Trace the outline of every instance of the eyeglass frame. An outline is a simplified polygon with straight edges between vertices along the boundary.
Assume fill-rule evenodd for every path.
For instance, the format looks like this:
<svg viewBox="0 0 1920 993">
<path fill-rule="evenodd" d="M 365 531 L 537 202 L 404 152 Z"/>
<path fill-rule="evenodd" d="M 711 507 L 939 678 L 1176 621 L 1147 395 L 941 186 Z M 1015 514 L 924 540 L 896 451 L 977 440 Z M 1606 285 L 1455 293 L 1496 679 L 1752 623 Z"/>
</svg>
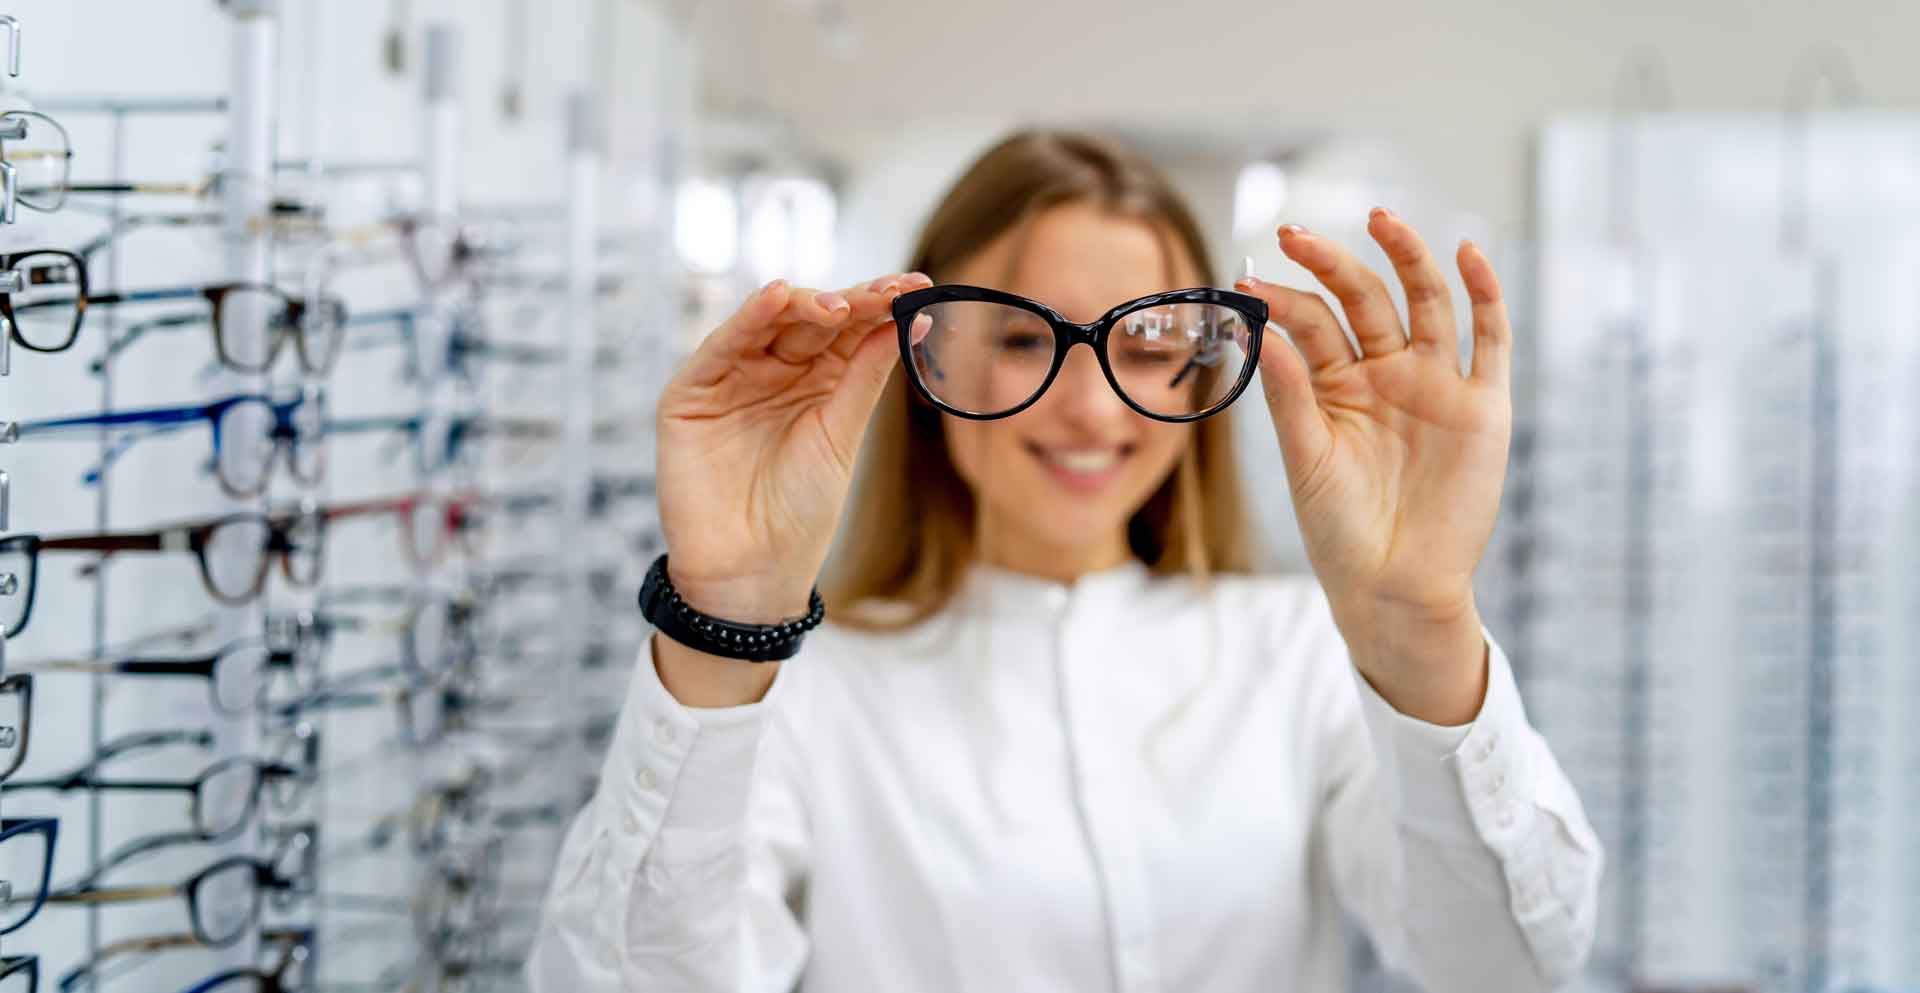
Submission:
<svg viewBox="0 0 1920 993">
<path fill-rule="evenodd" d="M 1034 405 L 1051 387 L 1073 346 L 1084 342 L 1092 348 L 1111 388 L 1130 409 L 1149 419 L 1170 423 L 1190 423 L 1221 413 L 1240 397 L 1255 373 L 1268 316 L 1268 305 L 1258 297 L 1226 289 L 1195 287 L 1148 295 L 1116 305 L 1093 322 L 1082 324 L 1070 320 L 1043 303 L 1003 290 L 966 284 L 942 283 L 901 294 L 891 304 L 903 364 L 915 392 L 937 410 L 969 420 L 984 421 L 1011 417 Z M 959 409 L 937 398 L 922 380 L 913 357 L 912 324 L 916 315 L 931 304 L 984 301 L 1026 311 L 1044 319 L 1053 330 L 1055 349 L 1049 370 L 1037 389 L 1025 400 L 1007 411 L 986 414 Z M 1112 327 L 1122 318 L 1135 311 L 1171 304 L 1214 304 L 1237 312 L 1247 323 L 1248 337 L 1247 358 L 1237 382 L 1223 400 L 1196 414 L 1162 415 L 1146 410 L 1121 388 L 1106 351 Z"/>
<path fill-rule="evenodd" d="M 296 683 L 300 681 L 303 664 L 307 662 L 300 648 L 275 647 L 266 635 L 240 637 L 209 653 L 164 656 L 136 654 L 117 658 L 76 658 L 21 661 L 10 663 L 8 668 L 19 673 L 63 672 L 84 674 L 144 677 L 190 677 L 207 679 L 209 698 L 215 712 L 228 717 L 244 716 L 263 706 L 268 685 L 262 678 L 257 698 L 249 704 L 238 708 L 226 706 L 219 694 L 217 673 L 222 663 L 232 656 L 258 648 L 264 652 L 259 668 L 263 676 L 274 670 L 290 672 Z"/>
<path fill-rule="evenodd" d="M 147 531 L 101 532 L 51 537 L 24 535 L 12 537 L 25 539 L 37 573 L 37 558 L 42 551 L 98 552 L 102 560 L 123 552 L 191 551 L 198 562 L 204 588 L 213 599 L 230 607 L 250 603 L 261 595 L 275 556 L 279 557 L 282 575 L 292 586 L 310 588 L 318 584 L 323 568 L 327 523 L 315 510 L 305 509 L 283 513 L 238 512 Z M 211 535 L 221 527 L 237 521 L 262 521 L 268 526 L 268 538 L 252 580 L 244 594 L 228 594 L 214 588 L 206 549 Z M 314 529 L 314 569 L 311 577 L 296 576 L 291 561 L 295 546 L 288 536 L 293 528 L 309 522 Z"/>
<path fill-rule="evenodd" d="M 204 419 L 211 434 L 210 472 L 225 494 L 239 499 L 263 495 L 271 484 L 274 461 L 284 457 L 289 475 L 304 486 L 316 486 L 325 476 L 326 452 L 322 445 L 326 431 L 326 388 L 311 384 L 283 400 L 264 393 L 233 394 L 205 404 L 129 409 L 15 423 L 16 437 L 76 428 L 128 428 L 143 426 L 151 428 L 150 435 L 189 427 Z M 220 458 L 225 437 L 221 425 L 228 412 L 244 404 L 265 404 L 274 419 L 266 439 L 274 446 L 266 458 L 258 486 L 234 486 L 221 469 Z M 94 486 L 110 464 L 143 435 L 132 434 L 108 448 L 101 464 L 87 473 L 81 482 Z M 310 434 L 300 429 L 296 413 L 309 404 L 314 404 L 321 425 Z M 312 445 L 316 462 L 312 473 L 302 472 L 297 448 Z"/>
<path fill-rule="evenodd" d="M 13 672 L 0 679 L 0 696 L 18 694 L 21 699 L 21 714 L 19 727 L 11 729 L 0 726 L 0 734 L 12 729 L 17 741 L 17 748 L 10 744 L 0 744 L 0 747 L 13 749 L 12 761 L 0 767 L 0 784 L 4 784 L 24 763 L 28 754 L 32 721 L 33 677 L 31 673 Z"/>
<path fill-rule="evenodd" d="M 21 782 L 0 783 L 0 794 L 28 790 L 74 791 L 183 792 L 190 796 L 189 819 L 192 823 L 191 838 L 201 842 L 218 842 L 235 836 L 245 829 L 260 806 L 261 795 L 269 779 L 298 776 L 300 772 L 291 765 L 258 757 L 241 755 L 220 758 L 204 767 L 190 779 L 161 780 L 145 779 L 101 779 L 97 774 L 98 759 L 66 774 Z M 241 766 L 251 766 L 253 772 L 250 788 L 240 814 L 234 823 L 210 829 L 202 822 L 203 796 L 207 783 L 215 776 Z"/>
<path fill-rule="evenodd" d="M 294 881 L 280 877 L 269 862 L 252 856 L 236 855 L 219 859 L 177 884 L 113 887 L 69 887 L 45 894 L 41 903 L 96 905 L 102 904 L 167 900 L 178 896 L 186 899 L 191 931 L 208 947 L 218 948 L 231 947 L 258 923 L 266 891 L 291 888 Z M 247 920 L 232 937 L 216 940 L 206 933 L 199 918 L 199 888 L 217 873 L 240 865 L 251 867 L 254 898 Z"/>
<path fill-rule="evenodd" d="M 202 949 L 207 947 L 190 931 L 166 934 L 142 935 L 117 940 L 100 946 L 89 959 L 74 967 L 61 977 L 57 985 L 61 993 L 71 993 L 85 979 L 89 980 L 88 991 L 97 990 L 103 981 L 92 978 L 107 961 L 124 956 L 140 954 L 146 955 L 174 949 Z M 312 943 L 311 928 L 264 928 L 260 936 L 263 944 Z"/>
<path fill-rule="evenodd" d="M 70 136 L 66 128 L 57 120 L 43 113 L 23 108 L 15 108 L 0 113 L 0 121 L 9 118 L 33 118 L 50 126 L 57 132 L 62 150 L 57 156 L 60 160 L 61 176 L 58 197 L 45 204 L 31 202 L 24 194 L 15 194 L 15 202 L 30 209 L 45 213 L 55 212 L 64 206 L 67 193 L 70 188 L 70 174 L 73 151 Z M 0 161 L 12 167 L 14 160 L 5 153 L 5 140 L 0 140 Z M 26 133 L 31 134 L 33 129 L 29 127 Z"/>
<path fill-rule="evenodd" d="M 23 597 L 23 604 L 18 623 L 8 629 L 0 630 L 0 639 L 12 640 L 24 632 L 31 617 L 36 593 L 39 539 L 36 535 L 16 534 L 0 537 L 0 556 L 12 553 L 24 555 L 26 563 L 23 574 L 0 574 L 0 585 L 10 575 L 14 583 L 14 591 L 3 595 Z"/>
<path fill-rule="evenodd" d="M 43 835 L 45 839 L 44 864 L 40 873 L 35 897 L 25 916 L 10 926 L 0 925 L 0 936 L 11 933 L 32 921 L 49 899 L 54 853 L 58 835 L 58 819 L 50 817 L 30 817 L 26 818 L 0 818 L 0 844 L 16 836 L 32 833 Z M 12 890 L 12 881 L 0 881 L 0 906 L 17 901 Z"/>
<path fill-rule="evenodd" d="M 27 993 L 37 993 L 39 986 L 39 955 L 9 955 L 0 957 L 0 983 L 4 983 L 12 976 L 23 972 L 27 975 L 26 984 Z"/>
</svg>

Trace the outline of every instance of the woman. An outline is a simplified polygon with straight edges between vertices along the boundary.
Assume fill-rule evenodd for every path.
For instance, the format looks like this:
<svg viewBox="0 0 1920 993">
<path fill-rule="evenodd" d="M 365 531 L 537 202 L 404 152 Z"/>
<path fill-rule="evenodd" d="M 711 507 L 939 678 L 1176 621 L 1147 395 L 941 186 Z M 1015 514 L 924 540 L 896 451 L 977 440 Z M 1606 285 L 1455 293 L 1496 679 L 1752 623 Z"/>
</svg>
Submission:
<svg viewBox="0 0 1920 993">
<path fill-rule="evenodd" d="M 1573 790 L 1523 713 L 1508 662 L 1480 625 L 1470 581 L 1495 521 L 1509 440 L 1509 325 L 1492 266 L 1465 242 L 1456 261 L 1473 304 L 1474 362 L 1461 374 L 1447 278 L 1407 223 L 1376 209 L 1369 225 L 1407 291 L 1409 336 L 1382 281 L 1336 244 L 1289 225 L 1279 246 L 1335 294 L 1360 344 L 1356 355 L 1322 298 L 1250 278 L 1238 283 L 1292 339 L 1265 331 L 1257 368 L 1316 579 L 1252 575 L 1227 417 L 1175 423 L 1143 416 L 1115 392 L 1092 349 L 1071 348 L 1056 378 L 1028 409 L 994 421 L 940 412 L 905 380 L 891 301 L 935 282 L 1007 289 L 1084 322 L 1142 295 L 1213 283 L 1196 223 L 1160 174 L 1125 151 L 1081 134 L 1021 133 L 992 148 L 958 181 L 923 230 L 909 272 L 831 293 L 770 282 L 706 339 L 673 378 L 658 404 L 660 504 L 671 585 L 694 610 L 732 622 L 771 623 L 807 615 L 870 423 L 875 427 L 836 573 L 822 591 L 833 615 L 789 662 L 722 659 L 655 632 L 637 669 L 597 791 L 566 837 L 527 972 L 536 991 L 562 991 L 1331 990 L 1344 988 L 1340 909 L 1357 916 L 1387 961 L 1432 991 L 1517 991 L 1553 988 L 1578 968 L 1591 944 L 1602 855 Z M 914 324 L 913 361 L 933 377 Z"/>
</svg>

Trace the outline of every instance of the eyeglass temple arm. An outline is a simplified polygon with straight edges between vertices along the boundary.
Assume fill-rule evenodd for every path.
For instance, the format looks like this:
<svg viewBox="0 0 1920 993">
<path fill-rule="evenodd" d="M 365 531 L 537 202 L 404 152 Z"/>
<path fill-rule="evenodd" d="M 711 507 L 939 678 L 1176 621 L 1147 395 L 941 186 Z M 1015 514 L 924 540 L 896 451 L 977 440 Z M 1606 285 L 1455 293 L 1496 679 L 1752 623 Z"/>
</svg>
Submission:
<svg viewBox="0 0 1920 993">
<path fill-rule="evenodd" d="M 169 899 L 180 895 L 180 886 L 148 886 L 144 887 L 126 887 L 100 888 L 86 887 L 49 893 L 46 897 L 47 903 L 101 904 Z"/>
<path fill-rule="evenodd" d="M 187 933 L 135 937 L 123 939 L 101 946 L 90 960 L 71 971 L 61 980 L 60 989 L 85 989 L 76 985 L 76 976 L 97 972 L 104 963 L 114 958 L 126 955 L 152 952 L 179 947 L 200 947 L 203 943 L 194 935 Z"/>
<path fill-rule="evenodd" d="M 180 845 L 203 844 L 207 841 L 206 836 L 194 831 L 175 831 L 134 839 L 109 853 L 84 875 L 68 885 L 72 889 L 92 889 L 105 873 L 147 852 Z"/>
<path fill-rule="evenodd" d="M 213 741 L 212 733 L 205 729 L 172 729 L 168 730 L 134 732 L 103 744 L 95 757 L 94 764 L 98 763 L 132 750 L 178 744 L 188 744 L 210 749 Z"/>
<path fill-rule="evenodd" d="M 209 407 L 205 405 L 135 409 L 19 423 L 19 430 L 24 436 L 68 428 L 137 425 L 170 428 L 209 418 Z"/>
<path fill-rule="evenodd" d="M 170 538 L 178 534 L 183 534 L 186 529 L 171 529 L 167 531 L 136 533 L 107 533 L 43 539 L 41 546 L 42 551 L 76 551 L 99 552 L 109 555 L 121 552 L 158 552 L 166 550 Z"/>
<path fill-rule="evenodd" d="M 184 313 L 157 317 L 130 325 L 125 332 L 111 341 L 103 354 L 92 361 L 89 368 L 96 373 L 102 371 L 107 363 L 151 331 L 160 330 L 169 330 L 207 322 L 207 315 L 200 313 Z"/>
</svg>

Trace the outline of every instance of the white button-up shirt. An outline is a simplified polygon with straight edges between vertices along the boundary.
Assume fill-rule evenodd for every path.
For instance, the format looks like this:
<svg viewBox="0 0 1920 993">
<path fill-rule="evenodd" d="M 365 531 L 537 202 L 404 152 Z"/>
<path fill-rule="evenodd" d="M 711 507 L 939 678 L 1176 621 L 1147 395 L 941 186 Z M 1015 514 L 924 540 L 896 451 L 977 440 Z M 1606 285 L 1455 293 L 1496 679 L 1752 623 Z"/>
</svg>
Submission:
<svg viewBox="0 0 1920 993">
<path fill-rule="evenodd" d="M 1490 637 L 1488 693 L 1471 725 L 1439 728 L 1397 712 L 1354 670 L 1321 591 L 1308 576 L 1219 577 L 1208 594 L 1132 562 L 1063 584 L 979 565 L 949 608 L 905 632 L 872 635 L 828 623 L 811 633 L 759 703 L 727 708 L 687 708 L 665 691 L 645 646 L 593 798 L 570 826 L 526 971 L 535 993 L 806 990 L 875 993 L 1059 991 L 1337 991 L 1345 988 L 1341 910 L 1358 918 L 1386 962 L 1438 993 L 1508 993 L 1555 988 L 1580 966 L 1592 941 L 1603 855 L 1574 791 L 1541 737 L 1528 725 L 1508 661 Z"/>
</svg>

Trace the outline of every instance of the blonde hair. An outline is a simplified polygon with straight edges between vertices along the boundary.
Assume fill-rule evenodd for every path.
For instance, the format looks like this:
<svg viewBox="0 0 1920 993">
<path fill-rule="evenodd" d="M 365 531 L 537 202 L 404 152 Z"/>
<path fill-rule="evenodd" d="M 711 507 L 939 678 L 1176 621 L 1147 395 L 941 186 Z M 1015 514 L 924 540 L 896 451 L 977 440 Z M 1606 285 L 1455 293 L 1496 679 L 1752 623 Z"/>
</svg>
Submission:
<svg viewBox="0 0 1920 993">
<path fill-rule="evenodd" d="M 842 532 L 844 540 L 828 564 L 820 587 L 839 624 L 869 631 L 904 630 L 943 610 L 959 588 L 981 542 L 975 498 L 949 458 L 939 412 L 914 393 L 903 369 L 897 367 L 880 400 L 868 432 Z M 1201 230 L 1184 200 L 1156 166 L 1109 138 L 1071 131 L 1027 130 L 1009 135 L 978 157 L 948 191 L 922 228 L 907 268 L 939 281 L 1000 236 L 1024 226 L 1047 208 L 1080 202 L 1150 223 L 1159 239 L 1170 271 L 1177 246 L 1210 286 L 1214 278 Z M 1192 442 L 1165 481 L 1133 515 L 1126 532 L 1132 552 L 1156 574 L 1186 573 L 1204 589 L 1211 574 L 1255 572 L 1256 549 L 1234 456 L 1231 419 L 1223 414 L 1196 423 Z M 874 599 L 907 605 L 905 611 L 865 612 L 859 606 Z"/>
</svg>

